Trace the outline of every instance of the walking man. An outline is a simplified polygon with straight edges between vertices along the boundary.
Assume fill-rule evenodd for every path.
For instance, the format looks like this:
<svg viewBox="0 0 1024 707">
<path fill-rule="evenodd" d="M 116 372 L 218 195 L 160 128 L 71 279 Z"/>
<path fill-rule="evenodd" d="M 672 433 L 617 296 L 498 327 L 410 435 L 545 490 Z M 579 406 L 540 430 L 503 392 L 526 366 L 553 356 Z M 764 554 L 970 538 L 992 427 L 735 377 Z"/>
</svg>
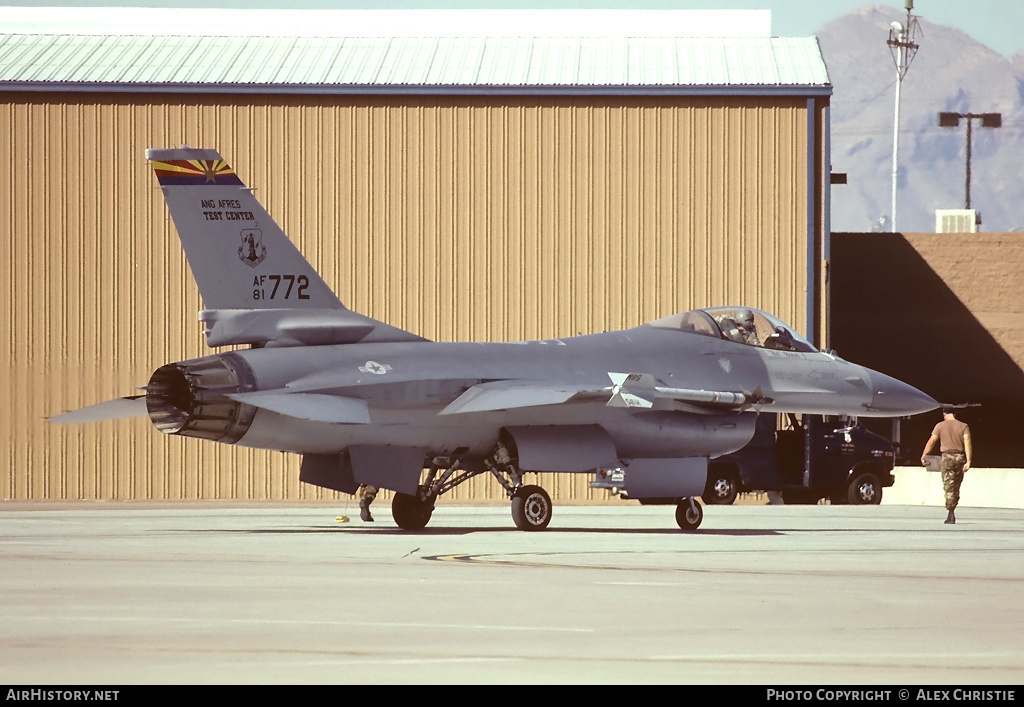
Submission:
<svg viewBox="0 0 1024 707">
<path fill-rule="evenodd" d="M 935 426 L 922 454 L 922 465 L 926 464 L 925 458 L 938 442 L 941 453 L 941 470 L 946 506 L 948 513 L 945 523 L 950 524 L 955 523 L 955 509 L 960 499 L 960 489 L 964 474 L 971 467 L 972 451 L 972 443 L 968 425 L 956 419 L 954 408 L 950 406 L 942 406 L 943 420 Z"/>
</svg>

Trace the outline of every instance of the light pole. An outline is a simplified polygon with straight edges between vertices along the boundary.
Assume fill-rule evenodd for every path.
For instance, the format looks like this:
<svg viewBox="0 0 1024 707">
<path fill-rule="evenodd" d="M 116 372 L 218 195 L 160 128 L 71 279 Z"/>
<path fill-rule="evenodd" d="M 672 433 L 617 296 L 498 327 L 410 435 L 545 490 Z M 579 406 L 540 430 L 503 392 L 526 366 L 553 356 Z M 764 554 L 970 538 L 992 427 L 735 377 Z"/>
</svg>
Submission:
<svg viewBox="0 0 1024 707">
<path fill-rule="evenodd" d="M 917 19 L 912 16 L 913 0 L 905 0 L 905 7 L 908 13 L 905 26 L 895 21 L 891 23 L 888 42 L 897 70 L 897 77 L 894 118 L 892 174 L 891 215 L 891 232 L 897 232 L 897 186 L 898 164 L 898 139 L 901 87 L 902 81 L 919 46 L 914 41 L 918 25 Z"/>
<path fill-rule="evenodd" d="M 965 209 L 971 209 L 971 167 L 972 145 L 972 123 L 973 119 L 979 119 L 983 128 L 1001 128 L 1001 113 L 974 113 L 940 112 L 938 116 L 938 123 L 940 127 L 955 128 L 959 126 L 960 118 L 967 119 L 966 144 L 966 167 L 965 190 Z"/>
</svg>

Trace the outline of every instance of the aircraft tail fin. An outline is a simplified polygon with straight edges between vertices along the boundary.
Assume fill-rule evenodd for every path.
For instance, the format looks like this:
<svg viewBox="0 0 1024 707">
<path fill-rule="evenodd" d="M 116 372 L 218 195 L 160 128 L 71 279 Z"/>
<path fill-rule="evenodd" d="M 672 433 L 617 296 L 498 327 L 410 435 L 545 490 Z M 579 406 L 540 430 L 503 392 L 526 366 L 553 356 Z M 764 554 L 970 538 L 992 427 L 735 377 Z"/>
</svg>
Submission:
<svg viewBox="0 0 1024 707">
<path fill-rule="evenodd" d="M 278 308 L 333 309 L 344 308 L 338 298 L 283 232 L 217 151 L 184 147 L 176 149 L 148 149 L 145 155 L 151 163 L 178 232 L 188 261 L 207 309 L 274 309 Z"/>
<path fill-rule="evenodd" d="M 206 308 L 199 316 L 207 325 L 207 339 L 210 346 L 233 344 L 272 345 L 294 345 L 367 341 L 424 341 L 420 337 L 348 310 L 271 217 L 217 150 L 186 147 L 145 151 L 155 173 Z M 218 333 L 214 334 L 213 325 L 219 321 Z"/>
</svg>

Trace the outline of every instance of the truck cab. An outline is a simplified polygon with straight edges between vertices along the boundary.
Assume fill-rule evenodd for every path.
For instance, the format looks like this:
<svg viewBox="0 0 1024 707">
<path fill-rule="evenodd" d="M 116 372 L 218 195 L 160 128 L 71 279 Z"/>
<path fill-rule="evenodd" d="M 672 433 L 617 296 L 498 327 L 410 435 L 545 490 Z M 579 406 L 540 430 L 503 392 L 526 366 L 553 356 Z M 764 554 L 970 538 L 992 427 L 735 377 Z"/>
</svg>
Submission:
<svg viewBox="0 0 1024 707">
<path fill-rule="evenodd" d="M 776 415 L 763 413 L 758 416 L 754 435 L 749 443 L 738 451 L 710 460 L 706 487 L 702 499 L 709 504 L 732 504 L 740 492 L 757 491 L 778 491 L 786 504 L 814 504 L 827 497 L 832 504 L 879 504 L 883 488 L 893 486 L 895 479 L 892 473 L 896 459 L 896 446 L 891 440 L 869 431 L 853 419 L 812 415 Z"/>
</svg>

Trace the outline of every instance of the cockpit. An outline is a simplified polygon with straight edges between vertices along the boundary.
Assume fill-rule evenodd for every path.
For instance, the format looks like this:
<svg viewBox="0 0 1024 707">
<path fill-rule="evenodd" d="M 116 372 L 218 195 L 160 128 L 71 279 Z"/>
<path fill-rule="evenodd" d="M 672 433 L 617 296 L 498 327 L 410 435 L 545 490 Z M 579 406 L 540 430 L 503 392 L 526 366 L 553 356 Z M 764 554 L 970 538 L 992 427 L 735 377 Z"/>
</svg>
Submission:
<svg viewBox="0 0 1024 707">
<path fill-rule="evenodd" d="M 649 323 L 653 327 L 673 330 L 732 341 L 750 346 L 784 351 L 815 352 L 815 347 L 786 324 L 775 317 L 760 310 L 747 307 L 717 307 L 690 311 L 671 315 Z"/>
</svg>

